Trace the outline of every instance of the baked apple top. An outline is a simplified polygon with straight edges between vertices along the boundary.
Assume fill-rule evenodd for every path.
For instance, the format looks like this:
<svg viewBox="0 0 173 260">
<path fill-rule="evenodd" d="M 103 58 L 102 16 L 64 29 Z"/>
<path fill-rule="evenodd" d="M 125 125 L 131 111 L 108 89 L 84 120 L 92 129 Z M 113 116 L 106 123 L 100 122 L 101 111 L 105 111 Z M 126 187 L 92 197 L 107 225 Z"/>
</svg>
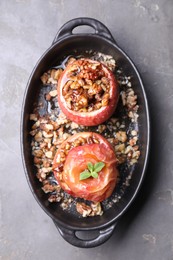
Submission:
<svg viewBox="0 0 173 260">
<path fill-rule="evenodd" d="M 61 76 L 58 83 L 58 99 L 59 105 L 64 114 L 72 121 L 77 123 L 81 125 L 90 126 L 98 125 L 102 123 L 108 119 L 113 113 L 116 107 L 118 101 L 119 93 L 118 89 L 118 85 L 113 72 L 108 69 L 108 67 L 101 63 L 90 59 L 83 58 L 73 61 L 72 63 L 68 64 Z"/>
<path fill-rule="evenodd" d="M 113 149 L 109 142 L 105 138 L 98 134 L 91 132 L 83 132 L 74 135 L 70 137 L 65 141 L 61 145 L 58 150 L 55 156 L 53 163 L 53 169 L 54 175 L 63 190 L 75 197 L 77 197 L 96 202 L 100 202 L 104 200 L 109 197 L 112 193 L 115 187 L 117 179 L 118 171 L 116 165 L 117 160 Z"/>
</svg>

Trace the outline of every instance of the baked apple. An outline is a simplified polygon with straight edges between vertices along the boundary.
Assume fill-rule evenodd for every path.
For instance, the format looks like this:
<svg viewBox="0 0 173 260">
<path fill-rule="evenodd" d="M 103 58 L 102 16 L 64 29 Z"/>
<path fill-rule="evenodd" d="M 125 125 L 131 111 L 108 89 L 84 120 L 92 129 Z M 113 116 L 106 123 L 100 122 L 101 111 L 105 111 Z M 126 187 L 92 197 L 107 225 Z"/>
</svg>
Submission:
<svg viewBox="0 0 173 260">
<path fill-rule="evenodd" d="M 54 175 L 63 190 L 75 197 L 77 197 L 96 202 L 100 202 L 104 200 L 109 197 L 112 193 L 115 187 L 117 179 L 118 171 L 116 165 L 116 157 L 113 149 L 111 145 L 105 138 L 98 134 L 91 132 L 83 132 L 74 135 L 69 138 L 61 144 L 55 156 L 53 163 L 53 169 Z"/>
<path fill-rule="evenodd" d="M 76 60 L 69 64 L 64 71 L 61 76 L 58 82 L 58 99 L 59 105 L 61 109 L 68 119 L 81 125 L 90 126 L 98 125 L 102 123 L 108 119 L 113 113 L 116 107 L 118 101 L 119 93 L 118 88 L 118 84 L 112 71 L 109 70 L 107 66 L 97 61 L 92 60 L 83 58 L 83 59 Z"/>
</svg>

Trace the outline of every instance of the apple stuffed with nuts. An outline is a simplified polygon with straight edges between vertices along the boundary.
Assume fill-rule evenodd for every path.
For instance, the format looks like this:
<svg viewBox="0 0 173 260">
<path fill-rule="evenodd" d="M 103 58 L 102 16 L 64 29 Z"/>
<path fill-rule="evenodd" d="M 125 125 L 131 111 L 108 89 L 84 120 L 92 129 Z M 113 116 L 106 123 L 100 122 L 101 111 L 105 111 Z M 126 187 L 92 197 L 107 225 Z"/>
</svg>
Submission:
<svg viewBox="0 0 173 260">
<path fill-rule="evenodd" d="M 98 125 L 102 123 L 108 119 L 113 113 L 117 105 L 119 96 L 118 84 L 112 71 L 110 71 L 108 67 L 101 63 L 90 59 L 83 58 L 73 61 L 72 63 L 68 64 L 66 68 L 63 72 L 58 82 L 58 99 L 59 105 L 61 109 L 68 119 L 81 125 L 90 126 Z"/>
</svg>

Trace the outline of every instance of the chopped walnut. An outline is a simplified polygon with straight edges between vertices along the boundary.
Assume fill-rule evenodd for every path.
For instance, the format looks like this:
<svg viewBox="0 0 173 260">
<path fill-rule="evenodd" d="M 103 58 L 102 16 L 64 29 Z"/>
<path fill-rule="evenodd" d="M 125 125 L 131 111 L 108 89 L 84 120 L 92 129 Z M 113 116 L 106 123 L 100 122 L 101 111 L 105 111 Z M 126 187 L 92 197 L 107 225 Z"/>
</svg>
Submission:
<svg viewBox="0 0 173 260">
<path fill-rule="evenodd" d="M 83 216 L 83 217 L 94 216 L 98 215 L 102 215 L 103 213 L 100 202 L 92 202 L 90 206 L 83 202 L 77 202 L 76 207 L 77 212 Z"/>
<path fill-rule="evenodd" d="M 49 92 L 50 96 L 53 97 L 57 96 L 57 90 L 53 90 Z"/>
<path fill-rule="evenodd" d="M 53 152 L 51 151 L 47 151 L 46 153 L 45 151 L 45 156 L 48 158 L 53 159 Z"/>
<path fill-rule="evenodd" d="M 55 194 L 52 194 L 48 199 L 48 201 L 52 203 L 53 202 L 60 202 L 63 198 L 64 197 L 60 194 L 59 193 Z"/>
<path fill-rule="evenodd" d="M 92 211 L 90 215 L 91 216 L 102 215 L 103 213 L 101 206 L 101 203 L 99 202 L 94 202 L 96 203 L 92 202 L 91 205 Z"/>
<path fill-rule="evenodd" d="M 39 120 L 38 119 L 38 115 L 34 114 L 30 114 L 30 120 L 35 121 Z"/>
<path fill-rule="evenodd" d="M 42 133 L 41 131 L 40 131 L 36 133 L 34 137 L 35 141 L 38 142 L 42 141 L 43 138 Z"/>
<path fill-rule="evenodd" d="M 48 73 L 44 73 L 41 77 L 41 80 L 43 84 L 46 84 L 48 80 L 49 76 L 48 77 Z"/>
<path fill-rule="evenodd" d="M 56 186 L 54 186 L 50 184 L 45 184 L 42 188 L 42 189 L 45 193 L 49 193 L 55 191 L 56 190 Z"/>
<path fill-rule="evenodd" d="M 42 82 L 44 85 L 47 84 L 57 84 L 59 78 L 62 72 L 62 69 L 51 69 L 53 70 L 49 70 L 49 71 L 44 73 L 41 77 L 42 78 L 40 78 Z"/>
<path fill-rule="evenodd" d="M 81 203 L 77 202 L 76 204 L 76 208 L 77 212 L 83 216 L 84 217 L 85 217 L 89 216 L 92 211 L 92 208 L 84 203 L 82 201 Z"/>
<path fill-rule="evenodd" d="M 125 131 L 120 131 L 116 133 L 116 136 L 119 141 L 124 143 L 125 142 L 127 141 L 127 136 Z"/>
<path fill-rule="evenodd" d="M 41 158 L 43 154 L 43 151 L 41 150 L 35 150 L 31 153 L 36 157 Z"/>
</svg>

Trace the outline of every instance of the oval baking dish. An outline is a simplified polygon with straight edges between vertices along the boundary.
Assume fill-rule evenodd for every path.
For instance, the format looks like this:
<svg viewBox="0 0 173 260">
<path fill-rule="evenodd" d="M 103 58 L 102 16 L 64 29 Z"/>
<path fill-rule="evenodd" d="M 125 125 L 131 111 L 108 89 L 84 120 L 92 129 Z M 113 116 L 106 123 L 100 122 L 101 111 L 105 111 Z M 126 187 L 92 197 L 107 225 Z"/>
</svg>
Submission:
<svg viewBox="0 0 173 260">
<path fill-rule="evenodd" d="M 70 21 L 63 25 L 57 34 L 50 48 L 42 56 L 34 68 L 28 82 L 25 93 L 22 110 L 21 131 L 21 138 L 22 156 L 24 168 L 29 185 L 35 198 L 44 211 L 51 217 L 63 238 L 71 244 L 78 247 L 84 247 L 88 248 L 97 246 L 105 242 L 112 234 L 119 218 L 124 214 L 135 198 L 143 181 L 148 159 L 150 136 L 150 127 L 148 106 L 144 87 L 140 76 L 135 66 L 125 52 L 118 47 L 109 30 L 100 22 L 94 19 L 88 18 L 78 18 Z M 141 153 L 138 161 L 133 170 L 132 178 L 128 187 L 120 200 L 106 211 L 102 216 L 98 216 L 87 218 L 80 218 L 73 213 L 65 211 L 56 203 L 50 203 L 47 199 L 46 195 L 41 188 L 41 184 L 36 177 L 36 168 L 34 165 L 31 147 L 31 137 L 29 133 L 31 130 L 31 124 L 29 117 L 33 110 L 35 102 L 41 87 L 40 76 L 46 71 L 57 64 L 57 61 L 63 60 L 63 58 L 69 56 L 77 51 L 79 54 L 91 49 L 96 52 L 100 52 L 112 56 L 123 70 L 125 74 L 131 76 L 135 93 L 137 94 L 139 107 L 138 112 L 139 116 L 138 123 L 139 139 L 140 151 Z M 81 239 L 76 236 L 76 231 L 94 231 L 98 231 L 98 236 L 89 240 Z M 73 34 L 73 29 L 84 25 L 88 25 L 94 29 L 96 33 L 90 34 Z"/>
</svg>

